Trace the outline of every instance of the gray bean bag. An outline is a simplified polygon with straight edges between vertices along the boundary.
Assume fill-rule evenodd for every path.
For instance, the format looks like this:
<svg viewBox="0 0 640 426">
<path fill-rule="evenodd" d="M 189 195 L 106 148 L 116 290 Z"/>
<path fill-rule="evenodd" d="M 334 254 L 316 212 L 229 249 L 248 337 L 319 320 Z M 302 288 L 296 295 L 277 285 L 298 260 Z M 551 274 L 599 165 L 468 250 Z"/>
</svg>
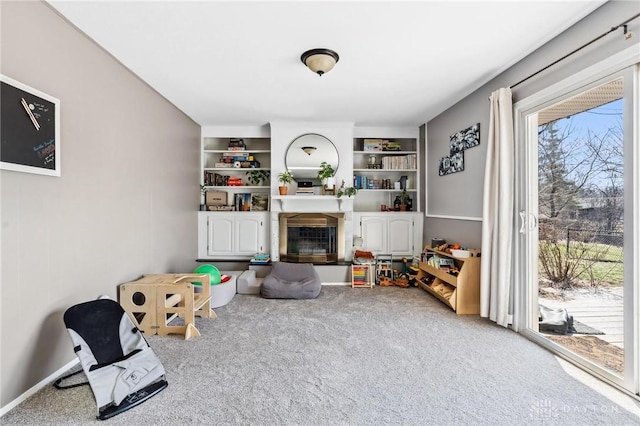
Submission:
<svg viewBox="0 0 640 426">
<path fill-rule="evenodd" d="M 260 292 L 262 297 L 274 299 L 310 299 L 315 298 L 319 295 L 321 288 L 321 281 L 317 272 L 313 265 L 309 263 L 297 263 L 275 262 L 271 271 L 263 280 Z"/>
</svg>

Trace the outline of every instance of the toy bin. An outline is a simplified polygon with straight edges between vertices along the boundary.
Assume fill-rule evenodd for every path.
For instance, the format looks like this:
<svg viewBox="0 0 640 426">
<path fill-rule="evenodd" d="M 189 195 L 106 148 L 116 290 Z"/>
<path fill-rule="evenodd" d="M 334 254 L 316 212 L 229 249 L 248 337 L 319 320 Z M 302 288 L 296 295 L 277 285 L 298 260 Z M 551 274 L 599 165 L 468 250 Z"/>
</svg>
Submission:
<svg viewBox="0 0 640 426">
<path fill-rule="evenodd" d="M 236 293 L 237 289 L 237 279 L 238 273 L 237 271 L 227 272 L 222 271 L 221 274 L 224 280 L 224 276 L 229 276 L 229 280 L 215 284 L 210 284 L 211 302 L 211 308 L 217 308 L 226 305 L 232 300 Z M 203 290 L 196 283 L 195 291 L 199 292 Z"/>
</svg>

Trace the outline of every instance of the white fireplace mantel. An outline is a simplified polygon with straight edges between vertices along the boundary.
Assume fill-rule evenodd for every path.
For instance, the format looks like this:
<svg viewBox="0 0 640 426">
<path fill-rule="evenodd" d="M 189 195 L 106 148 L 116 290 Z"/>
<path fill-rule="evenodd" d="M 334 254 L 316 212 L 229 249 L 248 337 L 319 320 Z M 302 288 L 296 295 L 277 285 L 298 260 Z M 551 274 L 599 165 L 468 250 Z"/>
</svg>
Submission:
<svg viewBox="0 0 640 426">
<path fill-rule="evenodd" d="M 278 195 L 274 195 L 270 198 L 279 202 L 280 211 L 284 212 L 327 211 L 343 211 L 343 204 L 345 207 L 349 204 L 347 199 L 339 198 L 334 195 L 288 195 L 282 196 Z"/>
</svg>

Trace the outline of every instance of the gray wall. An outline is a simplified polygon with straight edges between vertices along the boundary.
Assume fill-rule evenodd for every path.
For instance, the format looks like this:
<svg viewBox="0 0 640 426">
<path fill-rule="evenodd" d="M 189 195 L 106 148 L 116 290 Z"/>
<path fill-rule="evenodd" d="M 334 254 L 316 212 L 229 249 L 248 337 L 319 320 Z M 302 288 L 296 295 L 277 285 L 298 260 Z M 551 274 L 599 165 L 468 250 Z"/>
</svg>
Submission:
<svg viewBox="0 0 640 426">
<path fill-rule="evenodd" d="M 514 84 L 631 17 L 640 11 L 640 3 L 629 1 L 609 1 L 566 31 L 473 93 L 427 123 L 427 183 L 426 187 L 427 205 L 426 214 L 465 217 L 482 217 L 482 198 L 489 116 L 489 96 L 494 90 Z M 513 89 L 514 103 L 568 77 L 577 72 L 637 43 L 640 32 L 640 18 L 629 23 L 629 29 L 637 35 L 630 40 L 624 40 L 621 30 L 611 34 L 586 49 Z M 432 237 L 442 237 L 450 241 L 455 241 L 467 246 L 480 248 L 481 242 L 481 221 L 456 220 L 426 217 L 423 233 L 425 244 L 429 243 Z M 465 171 L 438 177 L 438 160 L 448 154 L 449 135 L 480 122 L 481 130 L 481 145 L 465 151 Z"/>
<path fill-rule="evenodd" d="M 71 305 L 105 294 L 116 297 L 116 286 L 146 273 L 178 272 L 194 269 L 196 257 L 200 127 L 54 12 L 43 2 L 2 2 L 0 6 L 1 24 L 1 73 L 60 99 L 61 103 L 62 176 L 58 178 L 7 171 L 1 171 L 1 295 L 0 406 L 5 406 L 54 372 L 75 359 L 62 319 L 63 311 Z"/>
</svg>

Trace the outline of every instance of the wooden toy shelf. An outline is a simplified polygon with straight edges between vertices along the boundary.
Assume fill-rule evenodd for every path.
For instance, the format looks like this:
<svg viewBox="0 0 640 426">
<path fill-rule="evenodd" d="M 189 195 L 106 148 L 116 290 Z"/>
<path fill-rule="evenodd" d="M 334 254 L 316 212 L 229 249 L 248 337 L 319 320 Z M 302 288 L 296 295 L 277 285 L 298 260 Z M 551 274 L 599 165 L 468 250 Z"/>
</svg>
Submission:
<svg viewBox="0 0 640 426">
<path fill-rule="evenodd" d="M 458 314 L 479 314 L 480 310 L 480 255 L 478 251 L 471 251 L 472 257 L 464 258 L 455 257 L 448 253 L 439 251 L 425 246 L 424 253 L 446 259 L 452 259 L 459 272 L 457 276 L 421 261 L 416 279 L 418 286 L 434 296 Z"/>
</svg>

